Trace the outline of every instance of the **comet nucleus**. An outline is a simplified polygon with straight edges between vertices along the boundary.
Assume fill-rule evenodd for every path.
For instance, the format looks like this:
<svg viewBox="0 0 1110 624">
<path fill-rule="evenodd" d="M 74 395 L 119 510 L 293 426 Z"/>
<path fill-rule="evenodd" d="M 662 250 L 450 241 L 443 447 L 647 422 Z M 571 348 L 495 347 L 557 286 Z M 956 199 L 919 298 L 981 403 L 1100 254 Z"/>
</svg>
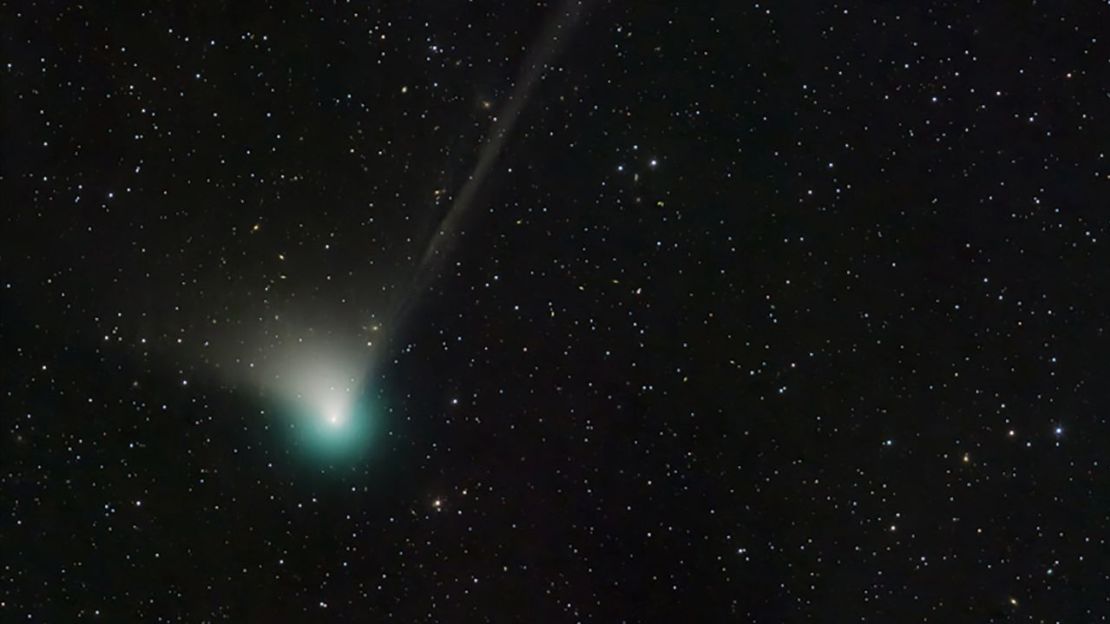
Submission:
<svg viewBox="0 0 1110 624">
<path fill-rule="evenodd" d="M 366 385 L 368 369 L 365 359 L 335 347 L 300 347 L 283 354 L 267 373 L 266 395 L 273 401 L 273 409 L 282 419 L 280 426 L 291 434 L 294 447 L 308 457 L 329 463 L 357 461 L 371 448 L 375 418 L 375 402 Z"/>
</svg>

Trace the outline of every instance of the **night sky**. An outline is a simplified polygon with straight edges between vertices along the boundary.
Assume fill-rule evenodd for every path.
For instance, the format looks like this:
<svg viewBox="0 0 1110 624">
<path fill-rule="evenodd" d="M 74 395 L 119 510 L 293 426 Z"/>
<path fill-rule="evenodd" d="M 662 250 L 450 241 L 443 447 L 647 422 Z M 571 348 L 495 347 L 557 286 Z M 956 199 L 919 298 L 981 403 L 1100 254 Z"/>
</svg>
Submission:
<svg viewBox="0 0 1110 624">
<path fill-rule="evenodd" d="M 1106 2 L 675 2 L 596 0 L 414 0 L 406 2 L 3 2 L 0 14 L 0 622 L 1105 622 L 1110 620 L 1110 53 Z"/>
</svg>

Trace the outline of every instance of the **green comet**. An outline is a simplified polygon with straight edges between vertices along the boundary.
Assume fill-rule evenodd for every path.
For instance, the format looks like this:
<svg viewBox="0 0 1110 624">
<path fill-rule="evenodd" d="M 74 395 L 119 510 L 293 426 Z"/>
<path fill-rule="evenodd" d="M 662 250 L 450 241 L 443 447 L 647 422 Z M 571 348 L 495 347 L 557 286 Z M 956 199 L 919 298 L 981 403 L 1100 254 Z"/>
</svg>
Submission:
<svg viewBox="0 0 1110 624">
<path fill-rule="evenodd" d="M 367 361 L 339 348 L 311 344 L 287 353 L 271 361 L 266 373 L 263 392 L 282 421 L 279 428 L 288 434 L 288 448 L 291 454 L 298 456 L 321 468 L 352 466 L 366 457 L 374 442 L 381 418 L 380 397 L 371 392 L 367 383 L 370 378 Z"/>
<path fill-rule="evenodd" d="M 353 462 L 363 458 L 371 446 L 374 431 L 375 417 L 374 402 L 364 393 L 349 400 L 345 397 L 326 397 L 318 401 L 299 401 L 289 408 L 290 416 L 289 429 L 293 436 L 293 445 L 307 456 L 330 463 Z"/>
</svg>

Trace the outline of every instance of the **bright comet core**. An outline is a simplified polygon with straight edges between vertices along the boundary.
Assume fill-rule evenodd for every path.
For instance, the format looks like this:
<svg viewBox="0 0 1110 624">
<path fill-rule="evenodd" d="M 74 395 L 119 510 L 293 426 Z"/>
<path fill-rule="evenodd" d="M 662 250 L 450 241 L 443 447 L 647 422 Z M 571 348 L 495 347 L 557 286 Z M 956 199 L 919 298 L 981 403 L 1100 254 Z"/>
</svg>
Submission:
<svg viewBox="0 0 1110 624">
<path fill-rule="evenodd" d="M 265 372 L 264 393 L 275 403 L 276 411 L 283 419 L 282 426 L 292 435 L 294 446 L 310 458 L 330 463 L 356 460 L 364 455 L 371 442 L 373 403 L 365 387 L 368 371 L 364 356 L 347 353 L 343 349 L 325 345 L 299 346 L 280 357 Z"/>
</svg>

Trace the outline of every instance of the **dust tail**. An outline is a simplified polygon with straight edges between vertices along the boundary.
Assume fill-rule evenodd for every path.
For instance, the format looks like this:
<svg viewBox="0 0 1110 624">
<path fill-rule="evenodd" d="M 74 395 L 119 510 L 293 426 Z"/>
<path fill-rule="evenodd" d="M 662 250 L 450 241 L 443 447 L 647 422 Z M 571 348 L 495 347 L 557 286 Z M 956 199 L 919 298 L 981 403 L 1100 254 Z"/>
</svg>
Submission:
<svg viewBox="0 0 1110 624">
<path fill-rule="evenodd" d="M 471 210 L 474 200 L 484 181 L 494 167 L 533 91 L 549 66 L 565 46 L 581 16 L 588 0 L 567 0 L 549 20 L 528 53 L 508 101 L 485 139 L 475 166 L 429 240 L 412 277 L 395 300 L 387 320 L 395 330 L 428 287 L 457 244 L 464 223 Z"/>
</svg>

